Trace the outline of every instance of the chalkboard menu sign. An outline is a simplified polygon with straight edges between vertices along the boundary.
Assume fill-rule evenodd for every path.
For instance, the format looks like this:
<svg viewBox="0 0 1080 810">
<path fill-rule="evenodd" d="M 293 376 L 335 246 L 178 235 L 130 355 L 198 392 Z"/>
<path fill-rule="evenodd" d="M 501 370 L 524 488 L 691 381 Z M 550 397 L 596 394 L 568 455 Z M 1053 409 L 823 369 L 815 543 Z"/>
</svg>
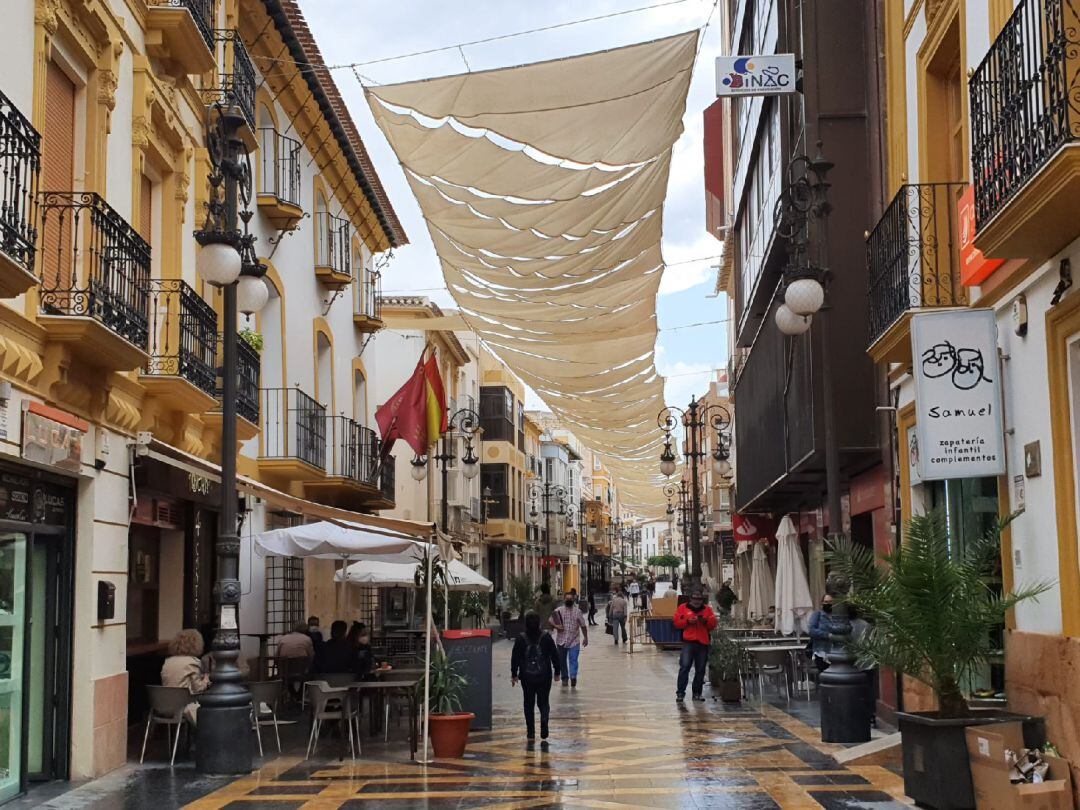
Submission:
<svg viewBox="0 0 1080 810">
<path fill-rule="evenodd" d="M 35 481 L 28 476 L 6 471 L 0 473 L 0 519 L 39 524 L 63 526 L 67 523 L 72 494 L 70 489 L 46 481 Z"/>
<path fill-rule="evenodd" d="M 447 630 L 443 632 L 442 638 L 448 659 L 453 662 L 460 662 L 458 670 L 468 683 L 462 702 L 461 711 L 476 714 L 471 726 L 475 729 L 490 729 L 492 725 L 492 644 L 491 631 L 487 629 L 471 630 Z"/>
</svg>

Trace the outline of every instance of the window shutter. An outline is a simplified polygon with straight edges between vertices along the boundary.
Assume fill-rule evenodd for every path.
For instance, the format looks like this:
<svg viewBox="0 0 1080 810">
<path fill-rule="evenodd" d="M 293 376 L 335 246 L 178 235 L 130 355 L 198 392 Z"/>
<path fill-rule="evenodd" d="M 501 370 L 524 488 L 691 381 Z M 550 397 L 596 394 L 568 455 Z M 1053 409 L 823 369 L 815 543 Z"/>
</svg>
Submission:
<svg viewBox="0 0 1080 810">
<path fill-rule="evenodd" d="M 46 79 L 45 124 L 42 142 L 42 190 L 47 191 L 65 192 L 73 190 L 74 182 L 75 124 L 75 85 L 57 64 L 49 61 Z M 73 265 L 72 248 L 72 232 L 73 222 L 71 212 L 53 209 L 46 216 L 42 257 L 44 287 L 54 289 L 70 288 Z"/>
</svg>

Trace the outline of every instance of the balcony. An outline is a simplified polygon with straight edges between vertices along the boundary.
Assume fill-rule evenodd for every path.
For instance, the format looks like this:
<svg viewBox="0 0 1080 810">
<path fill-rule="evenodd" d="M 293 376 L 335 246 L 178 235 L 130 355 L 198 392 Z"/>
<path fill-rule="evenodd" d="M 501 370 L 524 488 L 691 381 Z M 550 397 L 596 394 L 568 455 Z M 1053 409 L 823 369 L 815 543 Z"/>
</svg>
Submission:
<svg viewBox="0 0 1080 810">
<path fill-rule="evenodd" d="M 215 407 L 217 400 L 217 315 L 213 308 L 182 280 L 155 280 L 149 281 L 150 317 L 149 358 L 141 375 L 141 382 L 150 393 L 167 402 L 172 409 L 190 413 L 203 413 Z"/>
<path fill-rule="evenodd" d="M 354 323 L 360 332 L 367 333 L 372 333 L 382 328 L 383 324 L 381 316 L 381 276 L 377 273 L 370 273 L 364 280 L 357 279 L 354 285 Z"/>
<path fill-rule="evenodd" d="M 325 284 L 334 289 L 342 288 L 353 282 L 351 264 L 351 227 L 347 219 L 337 217 L 325 211 L 317 211 L 314 216 L 314 223 L 316 242 L 315 274 Z"/>
<path fill-rule="evenodd" d="M 237 342 L 237 436 L 240 441 L 246 441 L 258 435 L 260 420 L 260 371 L 261 361 L 260 354 L 240 337 Z M 224 336 L 217 334 L 217 351 L 215 400 L 220 403 L 223 398 L 221 380 L 225 366 L 223 354 Z M 219 407 L 204 415 L 204 420 L 220 434 L 222 419 L 222 413 Z"/>
<path fill-rule="evenodd" d="M 379 483 L 379 496 L 370 506 L 375 509 L 393 509 L 396 502 L 396 460 L 394 456 L 388 456 L 380 462 Z"/>
<path fill-rule="evenodd" d="M 967 290 L 960 284 L 959 245 L 955 200 L 962 183 L 903 185 L 867 239 L 866 257 L 869 280 L 869 354 L 877 363 L 888 362 L 911 363 L 909 323 L 911 315 L 919 309 L 967 305 Z"/>
<path fill-rule="evenodd" d="M 977 231 L 973 243 L 988 257 L 1044 260 L 1058 252 L 1080 235 L 1080 219 L 1075 215 L 1080 189 L 1080 6 L 1070 0 L 1021 0 L 969 82 L 972 129 L 972 159 Z"/>
<path fill-rule="evenodd" d="M 40 195 L 42 243 L 37 258 L 40 269 L 40 324 L 46 328 L 50 342 L 65 344 L 72 354 L 88 365 L 112 371 L 131 371 L 143 367 L 148 360 L 150 245 L 98 194 L 49 190 Z"/>
<path fill-rule="evenodd" d="M 256 73 L 251 59 L 238 31 L 233 29 L 218 29 L 213 31 L 215 47 L 219 49 L 217 64 L 221 67 L 212 86 L 202 88 L 203 102 L 208 106 L 221 105 L 227 108 L 235 108 L 245 122 L 239 129 L 238 134 L 249 152 L 255 151 L 259 146 L 255 128 L 255 115 Z"/>
<path fill-rule="evenodd" d="M 215 66 L 215 42 L 213 28 L 216 0 L 149 0 L 146 18 L 146 49 L 150 56 L 177 64 L 185 75 L 206 73 Z"/>
<path fill-rule="evenodd" d="M 307 496 L 320 502 L 349 509 L 364 509 L 371 501 L 381 498 L 379 486 L 380 470 L 380 442 L 374 431 L 343 415 L 325 416 L 326 451 L 324 471 L 304 483 Z"/>
<path fill-rule="evenodd" d="M 259 460 L 259 471 L 268 475 L 309 482 L 325 475 L 327 466 L 327 425 L 326 408 L 298 388 L 262 389 L 260 413 L 262 438 Z"/>
<path fill-rule="evenodd" d="M 4 179 L 0 187 L 0 297 L 9 298 L 22 294 L 36 285 L 37 281 L 34 271 L 37 234 L 36 199 L 41 159 L 40 153 L 41 137 L 31 124 L 4 94 L 0 91 L 0 178 Z"/>
<path fill-rule="evenodd" d="M 257 195 L 257 203 L 260 210 L 278 230 L 292 230 L 302 217 L 304 212 L 300 205 L 300 183 L 301 174 L 300 159 L 301 145 L 299 141 L 268 127 L 259 129 L 259 156 L 261 167 L 260 182 Z"/>
</svg>

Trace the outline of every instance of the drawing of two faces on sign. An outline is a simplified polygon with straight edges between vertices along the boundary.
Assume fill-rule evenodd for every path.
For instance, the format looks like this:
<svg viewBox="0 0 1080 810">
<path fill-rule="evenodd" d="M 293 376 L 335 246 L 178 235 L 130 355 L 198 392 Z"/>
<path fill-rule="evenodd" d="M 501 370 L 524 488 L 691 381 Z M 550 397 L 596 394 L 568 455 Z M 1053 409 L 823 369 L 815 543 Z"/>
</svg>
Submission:
<svg viewBox="0 0 1080 810">
<path fill-rule="evenodd" d="M 981 349 L 957 348 L 947 340 L 937 343 L 922 353 L 922 373 L 926 378 L 935 379 L 951 376 L 951 384 L 959 390 L 972 390 L 981 382 L 991 382 L 986 373 L 984 358 Z"/>
</svg>

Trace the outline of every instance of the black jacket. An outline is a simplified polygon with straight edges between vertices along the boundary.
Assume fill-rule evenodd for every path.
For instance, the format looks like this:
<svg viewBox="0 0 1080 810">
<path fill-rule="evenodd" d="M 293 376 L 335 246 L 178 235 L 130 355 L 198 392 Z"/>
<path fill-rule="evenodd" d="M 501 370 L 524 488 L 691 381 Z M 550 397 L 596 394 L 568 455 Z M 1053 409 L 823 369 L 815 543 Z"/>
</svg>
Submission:
<svg viewBox="0 0 1080 810">
<path fill-rule="evenodd" d="M 543 667 L 546 673 L 550 667 L 556 679 L 561 675 L 560 661 L 556 646 L 549 633 L 541 633 L 539 644 L 541 657 L 547 661 L 547 666 Z M 516 678 L 521 678 L 525 662 L 526 655 L 530 642 L 523 632 L 516 638 L 511 657 L 511 677 Z"/>
</svg>

